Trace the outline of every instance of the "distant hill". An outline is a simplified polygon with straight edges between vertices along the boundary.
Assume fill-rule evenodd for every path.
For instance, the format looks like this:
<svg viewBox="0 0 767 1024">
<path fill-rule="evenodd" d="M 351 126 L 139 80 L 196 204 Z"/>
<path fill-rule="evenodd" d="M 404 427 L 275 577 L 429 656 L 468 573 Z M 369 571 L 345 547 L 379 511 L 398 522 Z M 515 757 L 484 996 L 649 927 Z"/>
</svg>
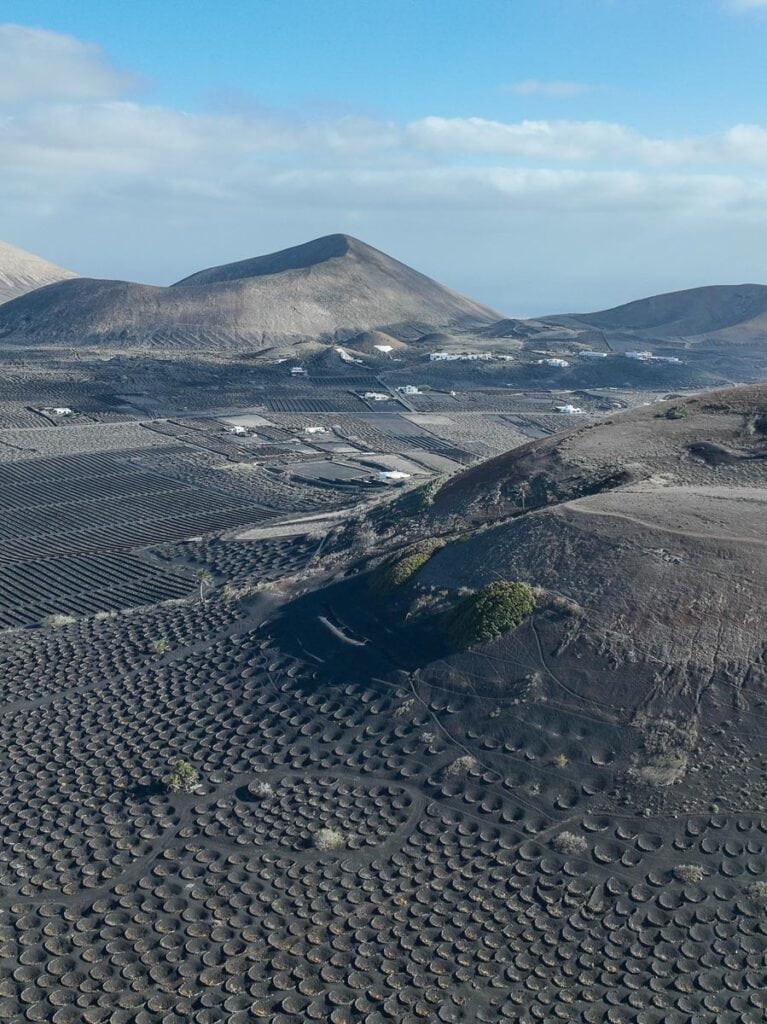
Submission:
<svg viewBox="0 0 767 1024">
<path fill-rule="evenodd" d="M 549 323 L 581 324 L 607 331 L 616 331 L 661 338 L 695 338 L 707 335 L 717 335 L 732 341 L 749 341 L 759 334 L 767 338 L 767 286 L 756 284 L 744 284 L 701 287 L 657 295 L 598 312 L 546 318 Z"/>
<path fill-rule="evenodd" d="M 59 281 L 76 277 L 74 273 L 45 260 L 35 255 L 0 241 L 0 304 L 23 295 L 37 288 Z"/>
<path fill-rule="evenodd" d="M 433 328 L 485 326 L 498 318 L 498 314 L 452 291 L 368 245 L 347 235 L 331 235 L 273 254 L 201 271 L 166 289 L 124 282 L 83 279 L 56 284 L 12 302 L 0 311 L 0 338 L 12 342 L 168 349 L 246 349 L 285 345 L 312 339 L 337 342 L 371 329 L 386 329 L 401 338 L 417 337 Z"/>
</svg>

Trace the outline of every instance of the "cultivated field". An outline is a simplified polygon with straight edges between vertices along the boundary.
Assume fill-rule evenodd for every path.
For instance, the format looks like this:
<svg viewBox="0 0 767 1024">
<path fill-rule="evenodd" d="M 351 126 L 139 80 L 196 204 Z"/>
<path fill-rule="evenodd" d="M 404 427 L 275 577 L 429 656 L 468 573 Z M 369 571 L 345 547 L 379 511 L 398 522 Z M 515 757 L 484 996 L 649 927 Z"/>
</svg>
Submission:
<svg viewBox="0 0 767 1024">
<path fill-rule="evenodd" d="M 551 392 L 506 387 L 505 369 L 353 364 L 324 351 L 292 380 L 290 361 L 115 353 L 108 362 L 83 349 L 78 357 L 6 354 L 9 376 L 0 409 L 0 1020 L 100 1024 L 306 1024 L 581 1021 L 617 1024 L 762 1024 L 767 1008 L 767 806 L 763 656 L 757 649 L 762 601 L 756 593 L 764 476 L 759 427 L 738 405 L 670 413 L 683 399 L 620 412 L 664 396 L 665 390 Z M 455 595 L 511 572 L 542 587 L 538 608 L 513 635 L 459 651 L 436 623 Z M 437 539 L 417 577 L 394 596 L 372 586 L 382 558 Z M 700 711 L 699 730 L 672 785 L 641 770 L 678 751 L 677 732 Z M 704 630 L 707 607 L 684 599 L 704 578 L 707 595 L 734 608 L 712 641 Z M 712 671 L 703 683 L 660 664 L 691 648 Z M 637 601 L 619 602 L 624 573 L 636 581 Z M 401 487 L 378 480 L 392 468 L 409 474 Z M 395 386 L 424 383 L 422 395 L 401 395 Z M 645 612 L 650 594 L 662 594 L 658 615 Z M 180 761 L 193 780 L 174 784 Z M 72 414 L 41 413 L 56 404 Z"/>
</svg>

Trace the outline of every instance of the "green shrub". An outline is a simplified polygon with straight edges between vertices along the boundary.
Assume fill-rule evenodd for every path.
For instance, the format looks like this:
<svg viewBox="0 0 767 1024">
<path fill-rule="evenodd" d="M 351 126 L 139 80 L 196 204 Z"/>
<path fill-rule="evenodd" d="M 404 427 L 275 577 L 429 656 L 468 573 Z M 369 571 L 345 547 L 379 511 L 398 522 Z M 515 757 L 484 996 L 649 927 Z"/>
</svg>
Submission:
<svg viewBox="0 0 767 1024">
<path fill-rule="evenodd" d="M 433 539 L 428 539 L 420 542 L 407 550 L 404 555 L 397 555 L 385 561 L 372 575 L 370 581 L 371 590 L 375 593 L 383 595 L 392 593 L 410 582 L 422 567 L 426 564 L 436 551 L 444 547 L 444 541 Z"/>
<path fill-rule="evenodd" d="M 535 608 L 535 596 L 530 586 L 523 582 L 499 581 L 492 583 L 465 597 L 447 617 L 447 624 L 450 635 L 459 646 L 466 647 L 478 642 L 491 640 L 504 634 L 517 627 Z"/>
<path fill-rule="evenodd" d="M 167 783 L 168 789 L 172 792 L 184 792 L 189 793 L 194 791 L 198 783 L 199 776 L 196 770 L 189 762 L 183 760 L 179 760 L 174 763 Z"/>
</svg>

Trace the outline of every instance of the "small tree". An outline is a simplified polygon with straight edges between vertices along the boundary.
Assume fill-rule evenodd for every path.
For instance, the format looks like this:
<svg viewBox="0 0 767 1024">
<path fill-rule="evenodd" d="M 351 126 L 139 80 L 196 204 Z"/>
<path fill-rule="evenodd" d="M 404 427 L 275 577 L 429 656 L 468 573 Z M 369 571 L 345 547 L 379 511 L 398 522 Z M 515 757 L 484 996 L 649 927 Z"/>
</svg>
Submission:
<svg viewBox="0 0 767 1024">
<path fill-rule="evenodd" d="M 177 760 L 173 766 L 168 781 L 168 789 L 172 792 L 193 792 L 198 784 L 199 778 L 197 770 L 188 762 L 183 760 Z"/>
</svg>

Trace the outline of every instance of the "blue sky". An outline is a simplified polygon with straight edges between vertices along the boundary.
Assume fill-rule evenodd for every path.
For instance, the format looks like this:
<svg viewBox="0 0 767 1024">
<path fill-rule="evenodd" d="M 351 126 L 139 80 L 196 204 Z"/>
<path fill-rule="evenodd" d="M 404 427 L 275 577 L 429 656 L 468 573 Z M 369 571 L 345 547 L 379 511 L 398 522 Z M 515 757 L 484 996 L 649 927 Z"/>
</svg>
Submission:
<svg viewBox="0 0 767 1024">
<path fill-rule="evenodd" d="M 335 230 L 349 231 L 506 313 L 598 308 L 653 292 L 720 281 L 767 280 L 767 114 L 767 0 L 354 0 L 183 0 L 135 0 L 121 4 L 73 0 L 3 0 L 0 40 L 0 237 L 85 273 L 166 283 L 202 266 L 249 256 Z"/>
</svg>

